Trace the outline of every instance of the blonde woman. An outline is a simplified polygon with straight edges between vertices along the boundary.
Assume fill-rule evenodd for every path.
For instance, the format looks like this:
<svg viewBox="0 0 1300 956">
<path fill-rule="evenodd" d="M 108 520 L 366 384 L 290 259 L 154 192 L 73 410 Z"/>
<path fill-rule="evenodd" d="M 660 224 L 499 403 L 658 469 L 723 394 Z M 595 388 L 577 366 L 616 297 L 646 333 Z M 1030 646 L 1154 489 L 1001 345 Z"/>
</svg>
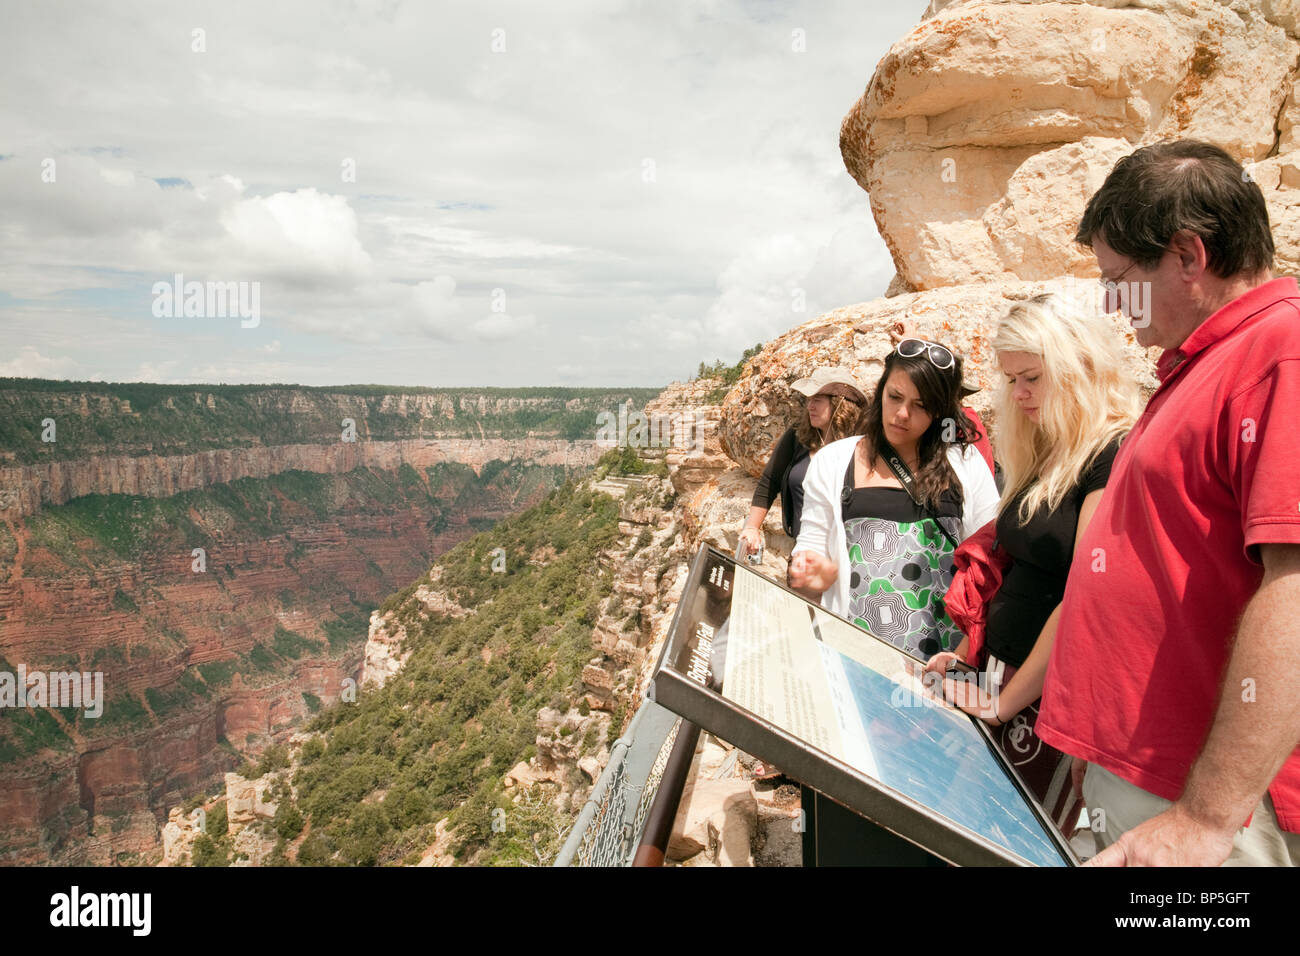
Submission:
<svg viewBox="0 0 1300 956">
<path fill-rule="evenodd" d="M 1125 368 L 1116 338 L 1100 318 L 1086 318 L 1059 296 L 1041 295 L 1012 306 L 1000 323 L 993 344 L 1004 378 L 996 398 L 996 446 L 1006 476 L 996 523 L 998 547 L 1012 559 L 988 607 L 983 653 L 972 654 L 968 639 L 928 663 L 927 670 L 945 673 L 955 658 L 980 669 L 978 684 L 944 681 L 945 693 L 955 704 L 999 729 L 1002 748 L 1059 823 L 1068 825 L 1078 809 L 1070 794 L 1069 761 L 1036 738 L 1033 729 L 1064 590 L 1077 543 L 1100 502 L 1119 443 L 1139 416 L 1141 400 L 1138 387 Z"/>
</svg>

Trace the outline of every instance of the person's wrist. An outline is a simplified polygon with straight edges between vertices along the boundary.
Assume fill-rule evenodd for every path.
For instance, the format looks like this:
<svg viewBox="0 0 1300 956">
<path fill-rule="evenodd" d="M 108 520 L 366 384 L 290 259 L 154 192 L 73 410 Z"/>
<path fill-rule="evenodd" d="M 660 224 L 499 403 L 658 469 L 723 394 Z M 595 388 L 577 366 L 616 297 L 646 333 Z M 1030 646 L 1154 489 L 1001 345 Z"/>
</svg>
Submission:
<svg viewBox="0 0 1300 956">
<path fill-rule="evenodd" d="M 992 725 L 995 727 L 999 727 L 1004 726 L 1006 722 L 999 714 L 1001 703 L 1001 697 L 995 697 L 993 703 L 993 720 L 997 722 Z"/>
<path fill-rule="evenodd" d="M 1194 787 L 1187 787 L 1181 799 L 1174 802 L 1170 809 L 1204 829 L 1234 836 L 1255 808 L 1256 803 L 1244 809 L 1234 808 L 1224 810 L 1200 798 L 1199 789 Z"/>
</svg>

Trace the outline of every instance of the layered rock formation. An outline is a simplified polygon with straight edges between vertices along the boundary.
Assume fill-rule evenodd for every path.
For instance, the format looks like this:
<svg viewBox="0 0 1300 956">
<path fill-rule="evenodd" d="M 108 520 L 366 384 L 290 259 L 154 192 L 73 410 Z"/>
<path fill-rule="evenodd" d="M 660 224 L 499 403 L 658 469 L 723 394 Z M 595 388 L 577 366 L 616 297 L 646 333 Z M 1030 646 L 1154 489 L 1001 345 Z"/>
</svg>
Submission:
<svg viewBox="0 0 1300 956">
<path fill-rule="evenodd" d="M 312 446 L 196 453 L 188 461 L 210 460 L 238 469 L 187 472 L 76 461 L 34 467 L 81 473 L 101 492 L 131 488 L 166 498 L 176 474 L 193 476 L 198 484 L 246 471 L 306 464 L 326 471 L 369 459 L 375 467 L 288 486 L 253 476 L 234 486 L 221 481 L 159 512 L 107 495 L 97 506 L 114 531 L 105 531 L 82 501 L 0 521 L 0 647 L 10 664 L 103 672 L 106 702 L 100 720 L 49 711 L 44 741 L 18 732 L 12 712 L 0 713 L 0 757 L 5 771 L 0 790 L 0 859 L 13 863 L 107 863 L 156 853 L 166 809 L 274 741 L 282 741 L 318 707 L 330 704 L 361 678 L 368 611 L 427 568 L 432 557 L 475 533 L 481 525 L 532 505 L 564 476 L 565 441 L 518 440 L 363 443 L 332 448 L 313 458 Z M 546 464 L 489 465 L 488 449 L 512 459 L 533 452 Z M 459 452 L 471 460 L 447 468 L 446 456 Z M 120 527 L 132 544 L 107 538 Z M 577 450 L 568 467 L 594 456 Z M 163 476 L 161 484 L 140 483 L 145 475 Z M 422 478 L 410 463 L 427 463 Z"/>
<path fill-rule="evenodd" d="M 225 740 L 238 739 L 247 746 L 287 737 L 309 714 L 304 695 L 313 694 L 323 704 L 334 703 L 360 669 L 359 645 L 336 659 L 305 660 L 286 677 L 259 688 L 234 687 L 214 699 L 139 730 L 104 734 L 98 738 L 74 737 L 75 750 L 70 753 L 44 752 L 37 758 L 6 766 L 0 827 L 7 863 L 29 865 L 53 862 L 65 865 L 102 865 L 149 860 L 160 846 L 159 814 L 187 794 L 206 789 L 210 782 L 241 762 Z"/>
<path fill-rule="evenodd" d="M 421 470 L 447 461 L 470 466 L 477 473 L 490 461 L 524 460 L 536 464 L 578 469 L 590 467 L 605 449 L 595 442 L 537 438 L 517 439 L 483 439 L 423 439 L 404 441 L 364 441 L 223 449 L 170 456 L 101 456 L 31 465 L 0 466 L 0 514 L 13 518 L 36 513 L 41 507 L 92 494 L 116 494 L 163 497 L 247 478 L 264 478 L 292 470 L 338 475 L 360 467 L 396 471 L 402 463 Z"/>
<path fill-rule="evenodd" d="M 282 800 L 287 795 L 291 800 L 296 794 L 292 779 L 298 767 L 295 759 L 303 743 L 320 735 L 300 733 L 289 737 L 291 748 L 287 766 L 259 773 L 256 769 L 247 771 L 254 776 L 247 777 L 235 772 L 225 772 L 219 794 L 186 813 L 184 807 L 172 806 L 162 830 L 161 866 L 185 866 L 194 864 L 197 838 L 203 834 L 229 848 L 232 866 L 259 866 L 294 861 L 303 833 L 287 844 L 284 860 L 273 860 L 278 835 L 274 827 Z"/>
<path fill-rule="evenodd" d="M 1214 142 L 1254 170 L 1261 184 L 1294 167 L 1295 86 L 1299 55 L 1293 2 L 1153 0 L 1141 4 L 959 1 L 932 5 L 930 15 L 889 50 L 841 127 L 841 149 L 849 172 L 868 193 L 880 232 L 894 256 L 900 278 L 912 291 L 981 281 L 1098 274 L 1090 256 L 1071 242 L 1083 205 L 1117 158 L 1142 145 L 1166 138 L 1197 138 Z M 1285 232 L 1294 229 L 1293 185 L 1264 185 L 1273 219 Z M 1297 249 L 1278 250 L 1281 271 L 1295 269 Z"/>
<path fill-rule="evenodd" d="M 383 613 L 376 611 L 371 614 L 365 647 L 361 684 L 381 687 L 404 665 L 411 653 L 405 648 L 406 630 L 393 612 Z M 436 588 L 442 569 L 436 565 L 429 571 L 430 584 L 418 586 L 414 595 L 423 607 L 425 613 L 461 617 L 471 613 Z"/>
</svg>

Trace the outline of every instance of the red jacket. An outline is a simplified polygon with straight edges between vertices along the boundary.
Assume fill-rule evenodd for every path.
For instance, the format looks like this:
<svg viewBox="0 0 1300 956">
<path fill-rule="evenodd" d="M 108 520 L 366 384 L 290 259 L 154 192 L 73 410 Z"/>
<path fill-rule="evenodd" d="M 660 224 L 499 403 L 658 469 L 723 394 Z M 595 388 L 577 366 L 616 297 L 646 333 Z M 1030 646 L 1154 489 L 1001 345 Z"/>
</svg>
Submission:
<svg viewBox="0 0 1300 956">
<path fill-rule="evenodd" d="M 954 577 L 944 599 L 948 615 L 967 637 L 968 648 L 966 662 L 979 667 L 982 662 L 983 646 L 988 604 L 1001 586 L 1003 575 L 1012 562 L 1011 556 L 1004 550 L 996 547 L 996 518 L 961 543 L 954 554 Z"/>
</svg>

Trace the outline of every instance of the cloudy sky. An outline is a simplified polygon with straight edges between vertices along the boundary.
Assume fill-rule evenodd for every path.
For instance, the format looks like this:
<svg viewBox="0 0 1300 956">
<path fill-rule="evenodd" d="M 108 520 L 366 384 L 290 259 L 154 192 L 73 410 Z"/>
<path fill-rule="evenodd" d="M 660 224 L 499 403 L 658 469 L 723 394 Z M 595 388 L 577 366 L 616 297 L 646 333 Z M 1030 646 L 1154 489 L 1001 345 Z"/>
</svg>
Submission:
<svg viewBox="0 0 1300 956">
<path fill-rule="evenodd" d="M 700 360 L 728 359 L 823 310 L 881 296 L 893 270 L 862 191 L 842 167 L 838 126 L 889 45 L 920 19 L 925 0 L 891 4 L 845 0 L 619 0 L 242 2 L 75 3 L 4 0 L 0 51 L 0 375 L 119 381 L 340 384 L 656 386 L 692 375 Z M 207 294 L 218 286 L 243 295 L 242 313 Z M 185 284 L 179 303 L 168 293 L 179 274 Z"/>
</svg>

